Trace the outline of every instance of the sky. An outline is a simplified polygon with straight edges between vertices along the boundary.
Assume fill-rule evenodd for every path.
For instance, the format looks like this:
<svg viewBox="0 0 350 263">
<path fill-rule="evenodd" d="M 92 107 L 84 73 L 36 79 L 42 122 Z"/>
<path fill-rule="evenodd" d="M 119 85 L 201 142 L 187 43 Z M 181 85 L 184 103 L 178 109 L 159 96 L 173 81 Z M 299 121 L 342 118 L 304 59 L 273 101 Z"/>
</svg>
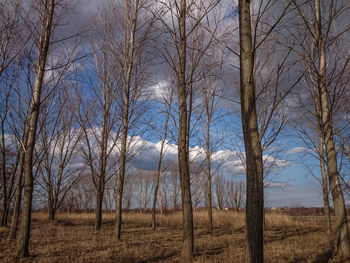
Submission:
<svg viewBox="0 0 350 263">
<path fill-rule="evenodd" d="M 317 181 L 305 167 L 305 163 L 310 167 L 315 175 L 320 174 L 317 165 L 317 160 L 310 159 L 306 156 L 307 151 L 301 141 L 290 135 L 294 132 L 288 131 L 281 134 L 278 141 L 278 147 L 281 151 L 274 161 L 277 164 L 275 170 L 270 174 L 266 180 L 265 193 L 265 206 L 270 207 L 295 206 L 318 207 L 323 206 L 321 191 L 321 187 Z M 219 174 L 230 180 L 244 180 L 244 168 L 242 163 L 238 157 L 238 154 L 244 154 L 244 149 L 242 143 L 235 146 L 230 145 L 230 140 L 225 140 L 225 142 L 213 152 L 212 161 L 213 167 L 220 167 Z M 160 147 L 160 143 L 157 137 L 151 136 L 139 136 L 134 138 L 135 142 L 138 148 L 138 152 L 130 162 L 129 165 L 141 170 L 156 170 Z M 67 19 L 69 22 L 64 29 L 61 29 L 63 34 L 69 35 L 73 32 L 78 31 L 81 26 L 88 23 L 105 0 L 80 0 L 72 13 Z M 218 137 L 228 134 L 240 133 L 240 121 L 235 112 L 230 118 L 222 118 L 212 130 L 218 132 Z M 166 150 L 164 161 L 177 161 L 177 152 L 176 145 L 169 139 L 166 145 Z M 191 144 L 191 151 L 190 155 L 200 160 L 204 160 L 203 147 L 196 141 Z M 235 24 L 237 17 L 237 6 L 230 7 L 223 4 L 224 11 L 226 11 L 226 19 Z M 148 87 L 153 91 L 155 97 L 161 97 L 167 84 L 164 80 L 159 80 L 158 85 Z M 231 113 L 236 111 L 238 106 L 223 100 L 218 107 L 224 112 L 226 111 Z M 225 87 L 225 97 L 234 92 L 231 90 L 235 88 L 229 80 Z M 232 58 L 232 60 L 237 62 L 237 58 Z M 291 126 L 287 126 L 286 129 L 291 129 Z"/>
</svg>

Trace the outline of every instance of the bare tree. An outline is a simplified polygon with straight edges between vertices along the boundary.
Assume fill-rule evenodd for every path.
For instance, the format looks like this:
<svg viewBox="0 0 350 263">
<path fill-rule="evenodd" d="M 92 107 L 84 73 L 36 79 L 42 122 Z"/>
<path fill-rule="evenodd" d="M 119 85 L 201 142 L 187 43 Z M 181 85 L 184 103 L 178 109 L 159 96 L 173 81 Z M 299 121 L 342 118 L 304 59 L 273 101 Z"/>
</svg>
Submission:
<svg viewBox="0 0 350 263">
<path fill-rule="evenodd" d="M 50 103 L 44 107 L 41 112 L 41 118 L 43 123 L 43 127 L 39 135 L 37 144 L 43 153 L 43 160 L 39 164 L 38 168 L 41 175 L 41 180 L 36 180 L 44 191 L 44 194 L 47 198 L 47 204 L 49 215 L 49 220 L 53 221 L 57 210 L 63 202 L 67 194 L 79 179 L 80 175 L 79 171 L 81 167 L 75 167 L 73 162 L 76 156 L 77 146 L 82 134 L 80 129 L 74 128 L 75 124 L 73 108 L 69 106 L 68 97 L 72 96 L 67 89 L 57 93 L 57 97 L 52 99 Z"/>
<path fill-rule="evenodd" d="M 20 27 L 21 20 L 20 13 L 22 9 L 21 1 L 4 1 L 0 3 L 0 36 L 1 40 L 0 47 L 0 59 L 1 100 L 0 109 L 1 145 L 0 143 L 1 155 L 1 172 L 2 194 L 2 211 L 1 226 L 7 226 L 9 208 L 13 195 L 16 172 L 20 158 L 19 153 L 15 163 L 11 165 L 12 157 L 7 155 L 10 153 L 9 149 L 15 145 L 8 145 L 12 142 L 5 137 L 10 136 L 10 131 L 6 129 L 10 110 L 10 102 L 15 84 L 19 77 L 20 62 L 18 58 L 24 47 L 28 39 L 27 34 Z"/>
<path fill-rule="evenodd" d="M 209 232 L 213 232 L 212 199 L 212 180 L 211 161 L 212 153 L 214 149 L 214 144 L 211 137 L 211 131 L 214 119 L 214 114 L 216 107 L 217 101 L 217 97 L 219 93 L 219 81 L 221 77 L 223 62 L 223 51 L 218 58 L 214 57 L 212 62 L 205 66 L 207 67 L 202 66 L 200 72 L 201 70 L 201 79 L 203 83 L 202 92 L 206 123 L 205 126 L 205 148 L 206 166 L 207 182 L 206 191 L 207 197 L 206 197 L 208 213 L 208 228 Z"/>
<path fill-rule="evenodd" d="M 295 6 L 296 13 L 300 22 L 296 24 L 302 29 L 298 31 L 299 36 L 304 36 L 300 38 L 293 37 L 298 44 L 298 48 L 294 49 L 295 53 L 302 58 L 303 65 L 307 70 L 306 81 L 309 81 L 309 90 L 311 90 L 312 97 L 313 109 L 308 112 L 315 120 L 315 127 L 318 132 L 318 144 L 315 148 L 320 160 L 321 171 L 323 183 L 323 192 L 325 208 L 326 210 L 328 197 L 327 182 L 325 175 L 325 164 L 333 200 L 336 217 L 336 223 L 335 242 L 336 250 L 342 256 L 346 257 L 350 255 L 350 240 L 343 194 L 340 183 L 339 176 L 338 161 L 335 144 L 335 132 L 334 121 L 339 103 L 345 91 L 345 86 L 341 79 L 345 76 L 344 72 L 348 71 L 349 56 L 344 56 L 339 48 L 349 29 L 349 24 L 343 24 L 341 17 L 349 11 L 349 3 L 346 1 L 331 1 L 324 3 L 318 0 L 314 0 L 303 3 L 296 1 Z M 326 214 L 326 221 L 328 232 L 331 231 L 328 217 Z M 314 27 L 309 27 L 310 23 L 313 23 Z M 303 43 L 301 39 L 305 40 Z"/>
<path fill-rule="evenodd" d="M 28 127 L 28 133 L 25 147 L 26 151 L 24 163 L 24 195 L 22 215 L 21 226 L 21 235 L 19 241 L 18 255 L 22 257 L 30 256 L 28 251 L 29 243 L 31 219 L 33 184 L 33 155 L 36 138 L 36 130 L 38 121 L 39 111 L 41 99 L 40 100 L 43 85 L 43 81 L 48 54 L 50 38 L 53 27 L 52 22 L 56 4 L 56 0 L 48 0 L 43 3 L 44 5 L 40 6 L 41 14 L 41 27 L 39 44 L 38 49 L 38 58 L 37 62 L 35 84 L 32 93 L 32 97 Z"/>
<path fill-rule="evenodd" d="M 180 177 L 182 201 L 183 221 L 183 229 L 182 258 L 189 259 L 193 257 L 194 247 L 193 221 L 190 182 L 189 144 L 191 127 L 191 117 L 193 112 L 194 90 L 195 75 L 202 57 L 210 42 L 202 41 L 196 37 L 195 31 L 199 30 L 199 26 L 205 19 L 210 11 L 217 5 L 218 1 L 200 1 L 173 0 L 169 1 L 160 1 L 160 10 L 155 10 L 154 12 L 162 27 L 162 30 L 167 38 L 163 38 L 166 44 L 163 45 L 164 48 L 159 50 L 163 58 L 171 69 L 176 73 L 177 82 L 178 108 L 178 136 L 177 140 L 178 148 L 178 161 Z M 175 56 L 173 56 L 169 50 L 175 50 Z"/>
<path fill-rule="evenodd" d="M 29 104 L 28 105 L 29 100 L 26 95 L 26 93 L 31 93 L 31 77 L 32 72 L 30 62 L 26 68 L 23 63 L 18 65 L 19 69 L 23 72 L 26 78 L 25 82 L 26 86 L 30 88 L 29 92 L 24 92 L 24 91 L 19 84 L 14 87 L 16 96 L 13 96 L 15 103 L 11 106 L 10 119 L 11 119 L 10 126 L 18 142 L 19 148 L 18 154 L 19 158 L 17 167 L 16 168 L 16 190 L 13 211 L 11 226 L 9 234 L 9 239 L 15 239 L 17 235 L 17 230 L 19 221 L 21 201 L 22 200 L 23 180 L 24 162 L 25 152 L 25 148 L 27 137 L 28 132 L 27 126 L 28 122 Z"/>
<path fill-rule="evenodd" d="M 230 207 L 234 208 L 237 211 L 239 211 L 242 206 L 244 198 L 245 192 L 245 184 L 243 181 L 237 182 L 236 183 L 233 181 L 228 181 L 226 185 L 227 201 Z"/>
<path fill-rule="evenodd" d="M 165 144 L 168 136 L 168 128 L 169 118 L 171 113 L 173 97 L 174 90 L 172 86 L 171 82 L 169 88 L 170 92 L 169 97 L 162 95 L 164 103 L 165 111 L 165 117 L 164 128 L 163 126 L 164 131 L 163 135 L 161 139 L 161 146 L 159 156 L 157 170 L 156 172 L 155 185 L 153 202 L 152 211 L 152 229 L 155 230 L 156 228 L 156 210 L 158 191 L 160 178 L 162 171 L 162 167 L 163 155 L 166 150 L 165 148 Z"/>
<path fill-rule="evenodd" d="M 114 232 L 114 237 L 116 241 L 121 241 L 122 214 L 122 204 L 124 181 L 126 170 L 128 139 L 129 133 L 133 122 L 132 118 L 134 115 L 138 104 L 137 100 L 140 98 L 141 90 L 145 82 L 146 64 L 145 44 L 148 42 L 148 36 L 153 24 L 153 18 L 146 10 L 148 1 L 144 0 L 138 0 L 128 1 L 124 0 L 113 6 L 115 14 L 124 18 L 120 23 L 120 30 L 122 34 L 122 40 L 118 54 L 115 55 L 121 69 L 123 83 L 120 92 L 121 114 L 122 124 L 120 146 L 119 169 L 118 173 L 116 199 L 116 212 Z"/>
<path fill-rule="evenodd" d="M 275 95 L 272 96 L 272 106 L 267 108 L 269 112 L 265 112 L 263 119 L 260 119 L 260 130 L 258 124 L 257 101 L 256 103 L 257 89 L 256 54 L 258 54 L 258 50 L 275 29 L 292 4 L 293 0 L 287 2 L 283 8 L 281 13 L 270 27 L 266 27 L 261 21 L 266 13 L 275 3 L 274 1 L 261 1 L 257 8 L 257 14 L 252 34 L 252 17 L 251 13 L 252 7 L 252 2 L 243 0 L 239 0 L 239 29 L 240 51 L 239 55 L 240 61 L 240 95 L 242 124 L 244 139 L 246 160 L 246 180 L 247 184 L 246 197 L 246 262 L 262 262 L 264 257 L 263 252 L 263 219 L 264 215 L 263 176 L 263 158 L 262 151 L 276 139 L 281 127 L 277 125 L 277 130 L 272 129 L 274 135 L 262 145 L 262 139 L 265 137 L 276 110 L 290 90 L 299 82 L 300 78 L 283 93 L 278 90 L 280 81 L 278 76 L 280 75 L 281 66 L 277 65 L 277 77 L 275 83 Z M 288 58 L 290 51 L 289 51 L 282 61 L 284 61 Z M 263 91 L 265 86 L 262 86 Z"/>
<path fill-rule="evenodd" d="M 92 97 L 84 97 L 84 91 L 80 91 L 79 123 L 84 133 L 84 145 L 83 149 L 85 161 L 90 170 L 96 190 L 95 229 L 100 231 L 102 223 L 102 209 L 105 185 L 112 175 L 112 167 L 116 166 L 112 161 L 112 155 L 115 155 L 118 141 L 120 137 L 121 124 L 120 119 L 121 108 L 118 104 L 117 97 L 119 95 L 122 76 L 120 66 L 114 55 L 119 48 L 119 40 L 117 19 L 109 4 L 103 9 L 102 13 L 95 17 L 95 23 L 89 29 L 89 46 L 93 56 L 93 65 L 94 71 L 90 73 L 96 78 L 89 77 L 89 86 Z M 95 107 L 91 108 L 92 103 Z"/>
<path fill-rule="evenodd" d="M 217 202 L 219 209 L 223 209 L 224 208 L 225 200 L 225 189 L 226 179 L 222 176 L 224 175 L 216 175 L 214 181 L 215 189 L 215 193 L 217 198 Z"/>
<path fill-rule="evenodd" d="M 140 212 L 145 211 L 149 204 L 150 203 L 153 191 L 153 186 L 152 173 L 147 171 L 138 170 L 137 172 L 136 170 L 136 177 L 135 175 L 136 180 L 135 185 L 136 183 L 137 199 L 138 203 Z"/>
</svg>

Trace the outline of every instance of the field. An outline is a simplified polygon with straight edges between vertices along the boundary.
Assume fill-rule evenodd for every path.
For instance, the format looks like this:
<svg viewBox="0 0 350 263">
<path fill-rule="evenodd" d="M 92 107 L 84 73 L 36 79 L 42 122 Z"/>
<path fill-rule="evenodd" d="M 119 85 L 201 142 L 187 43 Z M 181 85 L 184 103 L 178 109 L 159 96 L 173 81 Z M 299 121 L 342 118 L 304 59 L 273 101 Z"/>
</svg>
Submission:
<svg viewBox="0 0 350 263">
<path fill-rule="evenodd" d="M 104 214 L 104 223 L 101 232 L 94 231 L 94 214 L 85 214 L 81 213 L 69 214 L 62 213 L 58 214 L 55 222 L 51 224 L 47 219 L 48 215 L 43 213 L 33 213 L 30 249 L 31 257 L 22 261 L 15 258 L 16 243 L 8 244 L 7 238 L 8 228 L 0 228 L 0 262 L 140 262 L 182 262 L 179 257 L 182 237 L 182 216 L 180 212 L 157 216 L 158 226 L 156 231 L 151 231 L 151 214 L 145 213 L 124 213 L 123 222 L 122 242 L 114 242 L 112 236 L 114 214 Z M 291 216 L 275 213 L 267 213 L 265 224 L 265 262 L 347 262 L 335 257 L 329 260 L 330 254 L 327 249 L 322 216 Z M 244 262 L 244 213 L 229 211 L 214 211 L 214 233 L 210 235 L 206 229 L 206 211 L 195 211 L 194 215 L 195 229 L 195 257 L 193 262 Z"/>
</svg>

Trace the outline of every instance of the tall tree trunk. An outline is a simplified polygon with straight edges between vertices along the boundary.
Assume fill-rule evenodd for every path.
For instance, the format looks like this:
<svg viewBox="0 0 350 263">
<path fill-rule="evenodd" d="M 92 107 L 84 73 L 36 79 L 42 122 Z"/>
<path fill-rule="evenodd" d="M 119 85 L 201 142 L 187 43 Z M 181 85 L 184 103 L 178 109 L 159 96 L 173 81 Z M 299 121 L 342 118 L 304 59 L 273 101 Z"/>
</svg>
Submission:
<svg viewBox="0 0 350 263">
<path fill-rule="evenodd" d="M 334 139 L 332 118 L 329 106 L 329 96 L 327 88 L 326 79 L 327 66 L 326 61 L 326 51 L 325 42 L 327 36 L 324 36 L 322 31 L 321 12 L 321 7 L 320 0 L 315 0 L 316 28 L 316 39 L 317 43 L 319 60 L 318 71 L 318 86 L 320 95 L 321 109 L 321 115 L 324 137 L 325 148 L 327 163 L 327 170 L 334 206 L 336 218 L 336 240 L 335 244 L 338 252 L 343 256 L 346 257 L 350 256 L 350 243 L 348 226 L 345 203 L 343 194 L 339 180 L 339 177 L 337 163 L 337 157 L 335 147 Z"/>
<path fill-rule="evenodd" d="M 104 193 L 105 183 L 106 170 L 106 166 L 107 152 L 106 154 L 107 146 L 107 131 L 108 105 L 107 100 L 110 98 L 107 98 L 108 94 L 104 91 L 103 90 L 104 108 L 103 121 L 102 126 L 100 146 L 100 162 L 98 184 L 97 191 L 96 208 L 95 229 L 99 231 L 101 229 L 102 223 L 102 209 Z"/>
<path fill-rule="evenodd" d="M 22 187 L 23 176 L 24 166 L 25 152 L 23 148 L 23 146 L 21 146 L 18 166 L 16 172 L 16 189 L 14 206 L 13 210 L 13 214 L 9 235 L 9 239 L 12 240 L 16 238 L 20 212 L 20 210 L 22 195 L 23 185 Z M 27 131 L 28 131 L 25 127 L 24 131 L 23 140 L 23 145 L 26 145 L 27 141 Z"/>
<path fill-rule="evenodd" d="M 17 253 L 19 257 L 25 257 L 29 256 L 29 244 L 31 221 L 32 200 L 33 188 L 33 155 L 36 138 L 36 134 L 38 118 L 40 107 L 40 100 L 42 89 L 43 80 L 48 52 L 51 32 L 52 28 L 52 21 L 55 5 L 55 0 L 45 0 L 45 6 L 42 17 L 41 33 L 39 43 L 39 54 L 36 69 L 36 77 L 34 87 L 32 93 L 32 97 L 28 127 L 28 134 L 26 146 L 26 151 L 24 161 L 24 193 L 23 208 L 21 222 L 21 233 L 18 244 L 19 244 Z"/>
<path fill-rule="evenodd" d="M 328 193 L 328 183 L 325 166 L 323 148 L 324 146 L 322 132 L 320 135 L 320 143 L 319 147 L 320 155 L 320 164 L 322 180 L 322 188 L 324 207 L 324 212 L 326 228 L 326 231 L 328 239 L 329 247 L 332 248 L 333 246 L 333 237 L 331 225 L 330 211 Z"/>
<path fill-rule="evenodd" d="M 251 20 L 250 11 L 250 1 L 243 0 L 239 0 L 239 25 L 240 47 L 240 84 L 241 106 L 242 123 L 246 155 L 246 179 L 247 183 L 246 200 L 246 262 L 264 262 L 263 246 L 263 221 L 264 209 L 263 186 L 263 169 L 262 154 L 258 131 L 256 107 L 255 95 L 254 70 L 254 59 L 255 53 L 252 47 Z"/>
<path fill-rule="evenodd" d="M 127 87 L 126 94 L 127 94 L 124 99 L 123 122 L 123 126 L 121 146 L 120 161 L 119 173 L 118 178 L 117 187 L 116 208 L 115 231 L 115 239 L 118 241 L 122 240 L 121 239 L 121 234 L 122 212 L 122 202 L 123 190 L 125 174 L 126 155 L 127 145 L 128 123 L 129 100 L 129 87 Z"/>
<path fill-rule="evenodd" d="M 187 107 L 186 98 L 187 100 L 186 79 L 186 37 L 186 0 L 181 0 L 179 23 L 180 38 L 179 47 L 179 59 L 178 82 L 178 94 L 179 116 L 178 150 L 178 158 L 180 177 L 182 200 L 183 222 L 183 230 L 182 257 L 187 260 L 193 258 L 194 248 L 194 243 L 193 220 L 191 195 L 190 184 L 189 158 L 188 147 L 188 143 L 189 137 L 188 132 Z"/>
<path fill-rule="evenodd" d="M 317 119 L 319 140 L 318 153 L 320 162 L 320 166 L 322 182 L 322 190 L 324 207 L 324 211 L 326 230 L 328 241 L 329 248 L 333 248 L 333 236 L 331 224 L 330 212 L 328 192 L 328 185 L 327 174 L 325 165 L 324 142 L 322 122 L 321 115 L 321 106 L 320 101 L 318 96 L 317 83 L 318 82 L 314 81 L 314 101 Z"/>
<path fill-rule="evenodd" d="M 173 92 L 171 90 L 170 100 L 167 114 L 166 115 L 165 125 L 163 138 L 161 143 L 161 147 L 159 155 L 157 171 L 156 178 L 156 183 L 154 193 L 153 203 L 152 210 L 152 229 L 155 230 L 156 228 L 156 207 L 158 194 L 159 184 L 161 172 L 161 168 L 163 156 L 164 146 L 167 138 L 168 124 L 171 109 L 171 105 Z"/>
<path fill-rule="evenodd" d="M 206 155 L 207 183 L 207 197 L 208 225 L 208 230 L 211 234 L 213 231 L 213 226 L 212 205 L 212 194 L 211 165 L 211 160 L 210 139 L 210 118 L 208 110 L 209 105 L 206 105 L 207 109 L 207 113 L 206 134 Z"/>
<path fill-rule="evenodd" d="M 10 193 L 8 193 L 7 179 L 6 168 L 6 151 L 5 136 L 4 121 L 6 120 L 1 120 L 1 152 L 2 156 L 1 171 L 2 176 L 3 192 L 3 202 L 2 211 L 1 226 L 7 226 L 8 210 L 9 209 L 8 204 L 8 200 Z"/>
<path fill-rule="evenodd" d="M 136 0 L 135 3 L 134 17 L 132 17 L 132 9 L 130 1 L 125 1 L 126 5 L 125 23 L 125 27 L 131 26 L 129 30 L 124 30 L 125 45 L 124 50 L 126 66 L 126 80 L 125 85 L 124 104 L 122 116 L 123 129 L 122 130 L 121 148 L 120 157 L 120 163 L 118 179 L 117 184 L 116 211 L 115 226 L 115 238 L 117 242 L 121 240 L 122 208 L 122 202 L 123 192 L 125 173 L 126 162 L 127 142 L 129 123 L 129 111 L 131 80 L 133 71 L 135 35 L 138 16 L 139 0 Z"/>
</svg>

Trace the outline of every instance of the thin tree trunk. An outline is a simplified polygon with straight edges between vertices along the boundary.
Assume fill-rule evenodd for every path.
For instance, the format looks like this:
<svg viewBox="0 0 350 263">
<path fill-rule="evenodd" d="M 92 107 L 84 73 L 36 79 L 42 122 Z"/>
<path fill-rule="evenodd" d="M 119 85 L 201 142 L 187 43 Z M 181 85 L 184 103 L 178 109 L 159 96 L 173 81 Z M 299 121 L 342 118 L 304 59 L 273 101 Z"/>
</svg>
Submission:
<svg viewBox="0 0 350 263">
<path fill-rule="evenodd" d="M 104 100 L 104 108 L 103 121 L 101 134 L 100 149 L 100 160 L 99 174 L 97 191 L 96 208 L 95 228 L 98 232 L 101 228 L 102 224 L 102 209 L 104 193 L 105 184 L 106 168 L 106 160 L 107 156 L 106 152 L 107 148 L 107 133 L 106 135 L 108 113 L 107 110 L 107 95 L 105 91 L 104 92 L 103 96 Z"/>
<path fill-rule="evenodd" d="M 33 90 L 28 128 L 28 133 L 24 163 L 24 195 L 22 216 L 21 223 L 21 235 L 18 244 L 19 244 L 17 253 L 19 257 L 25 257 L 29 256 L 29 244 L 31 221 L 32 200 L 33 188 L 33 155 L 36 138 L 36 134 L 38 118 L 40 106 L 40 100 L 47 56 L 48 52 L 52 25 L 52 21 L 55 4 L 55 0 L 47 0 L 45 3 L 45 9 L 42 20 L 41 32 L 39 44 L 39 55 L 37 63 L 36 78 Z"/>
<path fill-rule="evenodd" d="M 155 230 L 156 230 L 156 208 L 157 200 L 159 185 L 160 178 L 161 172 L 161 168 L 163 156 L 164 147 L 166 139 L 167 139 L 168 123 L 171 109 L 171 105 L 172 97 L 173 92 L 171 90 L 171 93 L 168 111 L 166 117 L 165 123 L 164 134 L 161 144 L 161 148 L 160 150 L 158 164 L 156 178 L 156 183 L 154 193 L 153 203 L 152 210 L 152 229 Z"/>
<path fill-rule="evenodd" d="M 190 184 L 189 158 L 188 147 L 188 141 L 189 137 L 188 133 L 187 106 L 186 100 L 187 96 L 186 83 L 186 9 L 186 0 L 181 0 L 179 23 L 180 38 L 179 47 L 179 59 L 178 82 L 178 94 L 179 116 L 178 150 L 178 157 L 180 177 L 182 200 L 183 222 L 183 239 L 181 255 L 186 260 L 192 259 L 194 251 L 194 243 L 193 220 L 191 195 Z"/>
<path fill-rule="evenodd" d="M 341 256 L 348 257 L 350 254 L 350 243 L 347 216 L 343 193 L 340 184 L 337 163 L 337 159 L 334 140 L 332 117 L 329 107 L 329 98 L 326 81 L 326 50 L 325 46 L 326 36 L 324 36 L 322 32 L 321 11 L 321 7 L 320 0 L 315 0 L 316 28 L 316 38 L 319 58 L 318 73 L 318 85 L 320 93 L 321 111 L 321 115 L 323 128 L 327 166 L 328 177 L 334 204 L 336 219 L 336 240 L 335 244 L 337 249 Z"/>
<path fill-rule="evenodd" d="M 2 211 L 1 226 L 7 226 L 8 210 L 9 209 L 8 204 L 8 200 L 10 193 L 8 193 L 7 185 L 6 166 L 6 154 L 5 135 L 4 124 L 4 120 L 2 120 L 1 123 L 1 130 L 2 134 L 1 139 L 1 146 L 2 158 L 1 171 L 2 175 L 3 193 L 3 202 Z"/>
<path fill-rule="evenodd" d="M 254 69 L 254 57 L 255 53 L 252 47 L 251 20 L 250 11 L 250 1 L 243 0 L 239 0 L 239 19 L 240 53 L 240 83 L 241 105 L 242 124 L 246 154 L 246 179 L 247 183 L 246 200 L 246 262 L 264 262 L 263 246 L 264 248 L 263 239 L 264 206 L 263 187 L 263 169 L 262 154 L 258 131 L 255 95 L 255 86 L 253 73 Z"/>
<path fill-rule="evenodd" d="M 53 222 L 55 218 L 55 210 L 53 196 L 53 191 L 51 181 L 52 183 L 51 176 L 49 176 L 48 181 L 51 184 L 49 185 L 48 186 L 48 209 L 49 217 L 49 221 Z"/>
<path fill-rule="evenodd" d="M 211 234 L 213 231 L 213 227 L 212 206 L 212 192 L 211 171 L 211 160 L 210 139 L 210 119 L 208 109 L 209 105 L 206 105 L 207 109 L 207 113 L 206 134 L 206 154 L 207 182 L 207 202 L 208 208 L 207 206 L 208 214 L 208 230 Z"/>
<path fill-rule="evenodd" d="M 20 210 L 22 195 L 23 185 L 22 187 L 23 176 L 24 166 L 25 152 L 22 146 L 21 146 L 20 150 L 20 154 L 18 167 L 16 173 L 16 186 L 15 201 L 13 210 L 13 214 L 12 221 L 9 234 L 9 239 L 12 240 L 16 238 L 20 212 Z M 25 128 L 23 139 L 23 145 L 26 145 L 27 141 L 27 131 Z"/>
<path fill-rule="evenodd" d="M 121 241 L 122 208 L 122 201 L 125 172 L 126 160 L 127 142 L 129 119 L 129 106 L 131 82 L 132 72 L 133 68 L 134 52 L 134 41 L 136 29 L 137 20 L 139 4 L 139 0 L 136 0 L 135 5 L 135 10 L 134 17 L 132 17 L 131 3 L 128 1 L 126 1 L 127 8 L 126 12 L 128 12 L 125 16 L 125 27 L 131 26 L 130 30 L 125 30 L 125 59 L 127 68 L 126 69 L 126 78 L 124 100 L 124 104 L 122 116 L 123 129 L 122 130 L 121 148 L 120 157 L 120 163 L 118 179 L 117 186 L 116 209 L 115 228 L 115 236 L 116 241 Z M 130 35 L 127 35 L 129 31 Z"/>
<path fill-rule="evenodd" d="M 129 89 L 128 87 L 126 92 L 127 94 L 124 100 L 123 121 L 123 126 L 121 146 L 120 161 L 119 173 L 118 177 L 117 188 L 116 209 L 115 230 L 115 239 L 118 241 L 122 240 L 121 239 L 121 234 L 122 212 L 122 199 L 124 182 L 125 174 L 126 152 L 127 145 L 128 123 L 128 117 L 129 93 Z"/>
</svg>

